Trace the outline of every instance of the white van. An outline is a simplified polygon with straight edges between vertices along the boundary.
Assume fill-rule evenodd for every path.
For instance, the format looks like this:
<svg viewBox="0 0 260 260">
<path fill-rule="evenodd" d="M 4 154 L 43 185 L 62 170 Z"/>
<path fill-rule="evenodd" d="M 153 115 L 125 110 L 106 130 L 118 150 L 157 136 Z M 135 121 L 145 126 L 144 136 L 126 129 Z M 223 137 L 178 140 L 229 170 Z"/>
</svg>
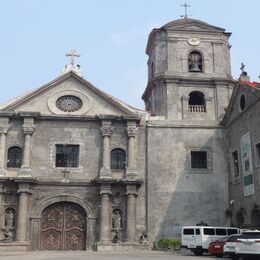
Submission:
<svg viewBox="0 0 260 260">
<path fill-rule="evenodd" d="M 234 234 L 239 234 L 240 232 L 241 231 L 237 228 L 229 227 L 220 227 L 200 226 L 183 226 L 182 229 L 182 246 L 187 248 L 191 250 L 195 255 L 202 255 L 203 253 L 208 251 L 208 247 L 210 243 L 211 242 L 223 237 L 228 236 Z"/>
</svg>

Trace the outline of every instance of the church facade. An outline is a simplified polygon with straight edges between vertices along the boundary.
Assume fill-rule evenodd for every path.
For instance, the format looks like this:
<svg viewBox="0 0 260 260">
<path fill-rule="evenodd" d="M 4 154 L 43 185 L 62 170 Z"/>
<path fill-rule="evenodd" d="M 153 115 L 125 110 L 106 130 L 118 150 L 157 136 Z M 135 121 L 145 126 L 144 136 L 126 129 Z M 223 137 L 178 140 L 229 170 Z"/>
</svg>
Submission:
<svg viewBox="0 0 260 260">
<path fill-rule="evenodd" d="M 230 119 L 235 85 L 237 84 L 231 75 L 229 38 L 231 34 L 220 28 L 198 20 L 185 18 L 171 22 L 160 28 L 152 31 L 149 36 L 146 52 L 148 56 L 148 83 L 143 95 L 146 111 L 135 109 L 97 88 L 85 79 L 79 66 L 74 64 L 75 51 L 68 53 L 73 59 L 64 69 L 62 75 L 38 89 L 0 106 L 0 234 L 1 238 L 0 250 L 109 250 L 139 248 L 148 248 L 162 237 L 179 237 L 181 226 L 202 223 L 221 226 L 236 225 L 240 224 L 234 216 L 241 211 L 239 206 L 230 208 L 230 199 L 235 200 L 240 196 L 236 186 L 230 184 L 231 174 L 229 157 L 234 151 L 229 139 L 235 136 Z M 250 200 L 254 205 L 259 189 L 257 188 Z M 258 93 L 257 83 L 254 90 Z"/>
</svg>

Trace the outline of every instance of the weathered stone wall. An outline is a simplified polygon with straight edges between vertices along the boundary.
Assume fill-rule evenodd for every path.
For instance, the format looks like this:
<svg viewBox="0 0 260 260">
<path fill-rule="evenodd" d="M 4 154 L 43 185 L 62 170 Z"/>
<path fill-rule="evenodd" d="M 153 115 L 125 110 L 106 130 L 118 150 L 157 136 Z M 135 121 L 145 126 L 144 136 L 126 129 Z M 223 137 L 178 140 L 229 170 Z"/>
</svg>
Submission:
<svg viewBox="0 0 260 260">
<path fill-rule="evenodd" d="M 229 168 L 229 178 L 230 200 L 232 202 L 230 205 L 230 209 L 232 213 L 232 223 L 235 225 L 239 225 L 237 217 L 243 207 L 242 215 L 244 219 L 244 224 L 242 225 L 248 226 L 252 225 L 252 215 L 255 205 L 259 205 L 260 197 L 260 166 L 257 157 L 258 159 L 256 144 L 260 143 L 260 134 L 259 130 L 260 122 L 259 114 L 260 108 L 259 98 L 257 102 L 256 90 L 254 90 L 250 87 L 244 86 L 240 86 L 239 92 L 237 94 L 235 100 L 233 100 L 233 108 L 229 119 L 227 135 L 227 144 Z M 242 136 L 250 132 L 252 158 L 253 174 L 255 194 L 248 196 L 244 196 L 242 166 L 240 141 Z M 232 154 L 236 150 L 238 154 L 239 176 L 235 177 Z M 246 104 L 244 112 L 239 107 L 239 99 L 242 94 L 244 94 L 246 98 Z M 258 218 L 260 218 L 260 212 L 259 213 Z"/>
<path fill-rule="evenodd" d="M 149 222 L 148 226 L 150 242 L 165 237 L 172 237 L 177 235 L 174 229 L 174 225 L 195 225 L 200 222 L 203 221 L 210 225 L 225 226 L 229 224 L 228 218 L 225 215 L 225 210 L 228 205 L 228 194 L 227 173 L 224 146 L 224 129 L 213 129 L 200 127 L 196 128 L 165 125 L 158 123 L 148 126 L 148 188 L 148 218 Z M 190 151 L 196 149 L 200 149 L 208 152 L 208 169 L 204 170 L 199 170 L 191 169 Z"/>
</svg>

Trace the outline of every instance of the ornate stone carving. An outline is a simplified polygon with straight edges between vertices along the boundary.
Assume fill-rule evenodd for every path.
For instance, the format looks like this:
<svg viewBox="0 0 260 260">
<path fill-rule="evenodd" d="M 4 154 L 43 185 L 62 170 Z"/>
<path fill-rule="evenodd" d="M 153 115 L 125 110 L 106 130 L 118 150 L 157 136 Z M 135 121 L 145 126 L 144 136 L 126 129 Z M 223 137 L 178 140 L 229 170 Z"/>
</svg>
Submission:
<svg viewBox="0 0 260 260">
<path fill-rule="evenodd" d="M 34 119 L 25 118 L 24 120 L 23 129 L 25 135 L 32 135 L 35 129 L 34 123 Z"/>
<path fill-rule="evenodd" d="M 122 214 L 120 210 L 116 209 L 113 211 L 112 218 L 112 228 L 118 230 L 122 229 Z"/>
<path fill-rule="evenodd" d="M 7 204 L 17 204 L 17 198 L 15 193 L 17 192 L 14 191 L 6 191 L 4 195 L 4 202 Z"/>
<path fill-rule="evenodd" d="M 127 133 L 128 137 L 135 137 L 137 135 L 138 129 L 136 126 L 128 126 L 127 129 Z"/>
<path fill-rule="evenodd" d="M 8 125 L 0 125 L 0 134 L 6 134 L 8 130 Z"/>
<path fill-rule="evenodd" d="M 116 231 L 112 232 L 112 243 L 115 243 L 120 244 L 122 242 L 122 238 L 121 231 L 119 230 L 114 230 Z"/>
<path fill-rule="evenodd" d="M 110 136 L 112 133 L 112 127 L 109 125 L 103 125 L 100 129 L 102 136 Z"/>
<path fill-rule="evenodd" d="M 148 245 L 148 235 L 146 231 L 143 231 L 141 235 L 140 234 L 139 243 L 144 245 Z"/>
<path fill-rule="evenodd" d="M 57 108 L 64 112 L 73 112 L 77 111 L 81 109 L 83 105 L 83 103 L 81 99 L 75 96 L 71 95 L 65 95 L 67 96 L 63 96 L 57 99 L 56 104 Z"/>
<path fill-rule="evenodd" d="M 102 194 L 106 194 L 111 195 L 112 194 L 111 190 L 111 186 L 109 185 L 101 185 L 100 192 L 101 196 Z"/>
<path fill-rule="evenodd" d="M 113 205 L 117 206 L 125 204 L 124 203 L 124 198 L 121 196 L 114 196 L 113 199 Z"/>
<path fill-rule="evenodd" d="M 5 224 L 4 228 L 2 228 L 3 233 L 4 237 L 1 241 L 6 243 L 8 242 L 12 242 L 14 240 L 15 222 L 15 210 L 12 208 L 7 208 L 5 211 Z"/>
<path fill-rule="evenodd" d="M 100 205 L 100 199 L 98 195 L 98 191 L 91 190 L 89 191 L 88 191 L 83 199 L 87 207 L 91 213 L 93 218 L 95 216 L 96 216 L 97 211 Z"/>
</svg>

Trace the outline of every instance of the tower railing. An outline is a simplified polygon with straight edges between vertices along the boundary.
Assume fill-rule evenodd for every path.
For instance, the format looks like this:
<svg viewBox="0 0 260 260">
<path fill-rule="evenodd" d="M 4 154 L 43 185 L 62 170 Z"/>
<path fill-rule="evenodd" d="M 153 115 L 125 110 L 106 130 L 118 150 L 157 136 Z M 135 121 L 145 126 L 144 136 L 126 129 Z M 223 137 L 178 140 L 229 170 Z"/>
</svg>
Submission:
<svg viewBox="0 0 260 260">
<path fill-rule="evenodd" d="M 188 111 L 194 113 L 202 113 L 206 112 L 206 108 L 205 105 L 188 105 Z"/>
</svg>

